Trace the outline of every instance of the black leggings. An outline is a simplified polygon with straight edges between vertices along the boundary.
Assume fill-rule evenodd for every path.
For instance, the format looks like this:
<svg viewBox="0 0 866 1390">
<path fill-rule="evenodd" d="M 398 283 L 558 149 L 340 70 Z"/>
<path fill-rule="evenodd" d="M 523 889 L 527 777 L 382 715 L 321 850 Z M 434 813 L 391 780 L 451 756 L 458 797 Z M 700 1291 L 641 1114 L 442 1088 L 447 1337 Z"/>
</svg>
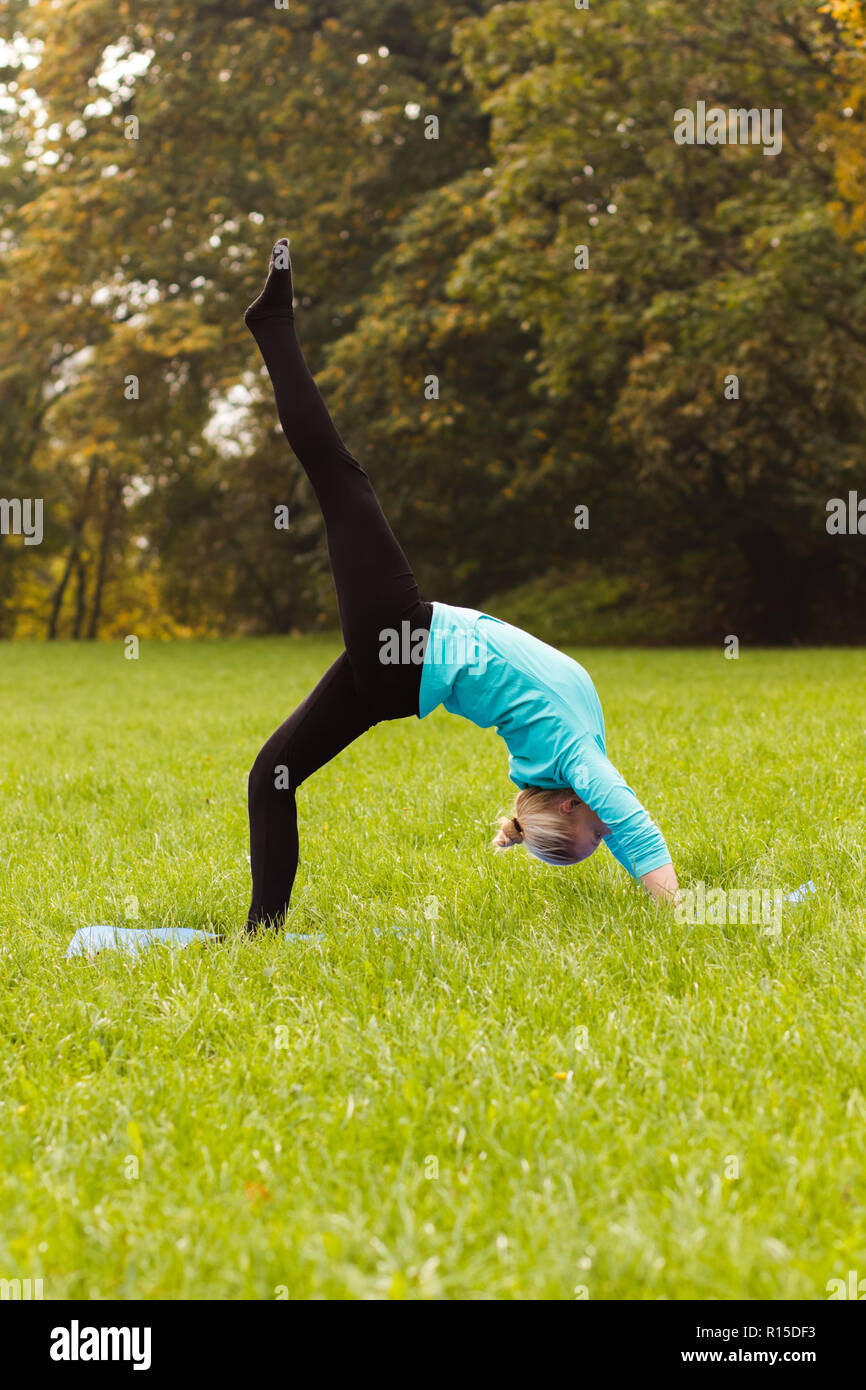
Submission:
<svg viewBox="0 0 866 1390">
<path fill-rule="evenodd" d="M 295 788 L 377 722 L 418 714 L 421 664 L 384 664 L 380 659 L 382 629 L 401 631 L 401 622 L 409 621 L 412 634 L 429 631 L 433 605 L 421 601 L 415 577 L 383 513 L 369 479 L 342 442 L 303 357 L 290 313 L 250 314 L 246 320 L 262 354 L 272 381 L 281 427 L 311 482 L 323 515 L 345 649 L 303 702 L 269 738 L 255 760 L 249 779 L 249 804 L 252 894 L 247 929 L 276 922 L 288 907 L 297 867 L 299 850 Z"/>
</svg>

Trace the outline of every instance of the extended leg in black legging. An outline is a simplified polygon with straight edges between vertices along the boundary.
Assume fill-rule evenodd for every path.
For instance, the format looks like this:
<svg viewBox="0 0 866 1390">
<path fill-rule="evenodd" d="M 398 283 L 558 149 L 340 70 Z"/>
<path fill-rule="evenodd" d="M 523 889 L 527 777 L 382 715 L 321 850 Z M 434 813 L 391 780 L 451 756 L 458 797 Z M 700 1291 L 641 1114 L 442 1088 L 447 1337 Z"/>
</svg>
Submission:
<svg viewBox="0 0 866 1390">
<path fill-rule="evenodd" d="M 432 606 L 421 600 L 413 573 L 386 520 L 368 478 L 341 440 L 303 357 L 293 325 L 291 272 L 286 244 L 277 243 L 265 289 L 244 316 L 269 370 L 282 429 L 306 472 L 322 510 L 346 649 L 311 693 L 267 741 L 255 761 L 248 781 L 253 892 L 247 928 L 278 920 L 287 910 L 299 857 L 295 788 L 378 721 L 417 714 L 421 671 L 420 664 L 384 664 L 380 659 L 382 629 L 399 629 L 408 620 L 413 632 L 429 630 Z"/>
</svg>

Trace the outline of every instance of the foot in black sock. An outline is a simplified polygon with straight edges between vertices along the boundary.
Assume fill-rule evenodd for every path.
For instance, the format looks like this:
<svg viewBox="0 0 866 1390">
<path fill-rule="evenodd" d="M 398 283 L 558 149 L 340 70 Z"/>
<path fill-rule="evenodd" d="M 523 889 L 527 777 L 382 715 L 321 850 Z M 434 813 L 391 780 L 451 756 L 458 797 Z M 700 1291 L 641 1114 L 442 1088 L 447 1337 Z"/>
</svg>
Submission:
<svg viewBox="0 0 866 1390">
<path fill-rule="evenodd" d="M 273 248 L 267 280 L 261 293 L 245 312 L 244 319 L 248 326 L 252 320 L 270 317 L 293 317 L 293 291 L 292 276 L 288 238 L 281 238 Z"/>
</svg>

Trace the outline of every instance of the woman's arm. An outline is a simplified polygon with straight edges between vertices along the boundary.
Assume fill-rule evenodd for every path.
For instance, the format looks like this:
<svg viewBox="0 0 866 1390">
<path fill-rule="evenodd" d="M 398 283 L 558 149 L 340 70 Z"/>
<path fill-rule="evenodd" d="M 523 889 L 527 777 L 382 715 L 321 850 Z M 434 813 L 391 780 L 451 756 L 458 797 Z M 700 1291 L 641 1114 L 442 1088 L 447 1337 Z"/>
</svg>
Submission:
<svg viewBox="0 0 866 1390">
<path fill-rule="evenodd" d="M 651 896 L 657 900 L 663 901 L 672 906 L 677 906 L 681 900 L 677 877 L 672 862 L 642 875 L 641 881 Z"/>
<path fill-rule="evenodd" d="M 617 860 L 636 880 L 640 879 L 653 895 L 658 896 L 654 886 L 660 875 L 672 875 L 674 893 L 677 887 L 669 849 L 660 830 L 622 776 L 592 739 L 587 737 L 577 742 L 573 762 L 565 769 L 569 777 L 568 784 L 608 827 L 603 841 Z"/>
</svg>

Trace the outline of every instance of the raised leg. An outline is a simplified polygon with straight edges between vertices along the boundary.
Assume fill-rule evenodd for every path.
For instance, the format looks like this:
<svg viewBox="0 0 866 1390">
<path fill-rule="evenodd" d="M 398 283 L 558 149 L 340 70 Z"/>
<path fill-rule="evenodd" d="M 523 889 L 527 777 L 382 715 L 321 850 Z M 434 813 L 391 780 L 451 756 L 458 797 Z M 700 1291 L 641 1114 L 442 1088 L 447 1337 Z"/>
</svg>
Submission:
<svg viewBox="0 0 866 1390">
<path fill-rule="evenodd" d="M 292 277 L 286 241 L 276 244 L 265 289 L 245 315 L 245 321 L 256 340 L 270 375 L 282 429 L 310 480 L 323 513 L 343 635 L 358 689 L 374 704 L 381 719 L 416 713 L 420 667 L 382 664 L 382 630 L 397 629 L 407 619 L 413 632 L 429 630 L 433 607 L 421 600 L 414 574 L 385 517 L 369 479 L 340 438 L 302 354 L 295 331 L 292 303 Z"/>
</svg>

